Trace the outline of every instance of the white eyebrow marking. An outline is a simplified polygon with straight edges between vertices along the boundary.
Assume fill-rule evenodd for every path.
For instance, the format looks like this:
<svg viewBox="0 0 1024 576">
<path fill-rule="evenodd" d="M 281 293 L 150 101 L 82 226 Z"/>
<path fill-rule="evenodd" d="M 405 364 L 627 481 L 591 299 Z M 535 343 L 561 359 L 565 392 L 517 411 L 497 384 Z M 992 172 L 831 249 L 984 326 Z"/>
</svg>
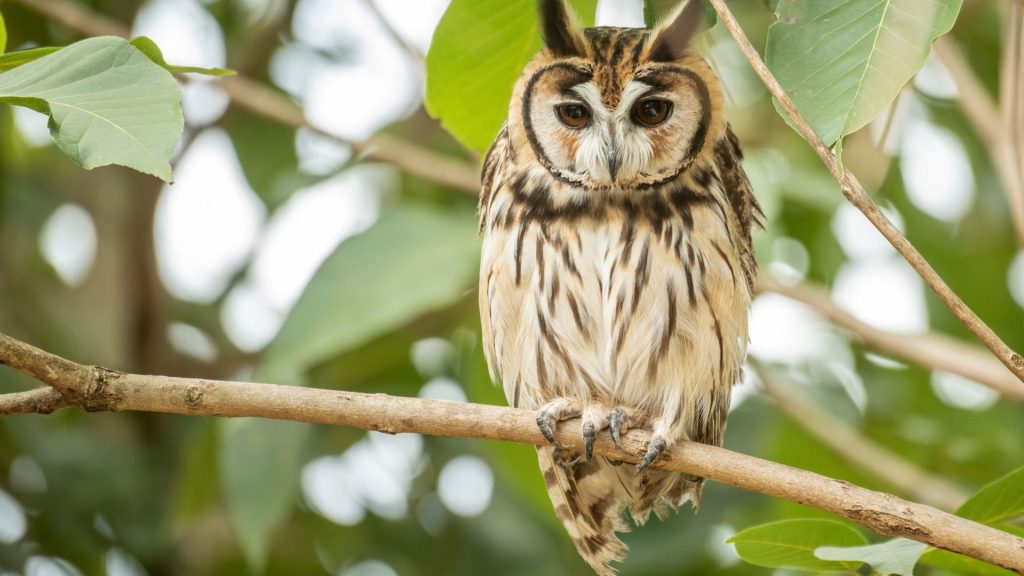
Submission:
<svg viewBox="0 0 1024 576">
<path fill-rule="evenodd" d="M 604 120 L 610 115 L 608 111 L 601 100 L 601 93 L 591 80 L 573 87 L 572 91 L 579 95 L 590 107 L 599 120 Z"/>
<path fill-rule="evenodd" d="M 621 116 L 630 110 L 633 104 L 635 99 L 650 91 L 653 87 L 648 84 L 631 79 L 623 90 L 621 100 L 615 111 L 616 116 Z"/>
</svg>

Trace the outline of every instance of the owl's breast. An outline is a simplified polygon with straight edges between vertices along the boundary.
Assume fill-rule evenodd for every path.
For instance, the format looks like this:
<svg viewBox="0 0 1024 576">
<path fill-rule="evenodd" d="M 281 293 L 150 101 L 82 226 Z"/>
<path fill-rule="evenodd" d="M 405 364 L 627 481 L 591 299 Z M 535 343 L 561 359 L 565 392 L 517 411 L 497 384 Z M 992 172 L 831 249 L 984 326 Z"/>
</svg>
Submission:
<svg viewBox="0 0 1024 576">
<path fill-rule="evenodd" d="M 493 377 L 501 380 L 510 404 L 532 408 L 555 397 L 579 397 L 654 411 L 673 398 L 705 396 L 714 386 L 732 386 L 745 350 L 750 295 L 726 226 L 711 207 L 696 206 L 689 219 L 655 225 L 610 213 L 607 217 L 551 222 L 532 220 L 486 227 L 482 258 L 480 292 L 485 348 Z"/>
</svg>

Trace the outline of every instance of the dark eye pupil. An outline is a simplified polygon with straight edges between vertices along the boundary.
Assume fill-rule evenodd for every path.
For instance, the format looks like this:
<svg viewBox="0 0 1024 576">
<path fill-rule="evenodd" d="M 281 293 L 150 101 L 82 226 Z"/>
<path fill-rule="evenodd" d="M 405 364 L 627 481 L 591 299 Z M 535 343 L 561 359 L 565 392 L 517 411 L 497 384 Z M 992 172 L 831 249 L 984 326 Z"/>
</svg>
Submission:
<svg viewBox="0 0 1024 576">
<path fill-rule="evenodd" d="M 642 103 L 642 114 L 647 117 L 652 118 L 657 117 L 661 113 L 662 109 L 662 103 L 659 101 L 652 100 Z"/>
<path fill-rule="evenodd" d="M 588 124 L 590 117 L 590 111 L 585 105 L 578 103 L 567 103 L 556 106 L 556 112 L 562 123 L 572 128 L 582 128 Z"/>
</svg>

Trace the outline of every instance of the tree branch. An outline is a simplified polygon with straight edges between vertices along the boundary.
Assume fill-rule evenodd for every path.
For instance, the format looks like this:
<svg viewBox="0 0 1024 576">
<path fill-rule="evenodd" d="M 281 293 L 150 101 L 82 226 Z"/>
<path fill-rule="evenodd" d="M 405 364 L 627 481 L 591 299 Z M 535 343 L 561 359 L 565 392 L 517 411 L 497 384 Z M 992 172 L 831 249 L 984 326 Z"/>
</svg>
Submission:
<svg viewBox="0 0 1024 576">
<path fill-rule="evenodd" d="M 806 283 L 794 285 L 784 284 L 763 273 L 758 278 L 757 288 L 759 292 L 773 292 L 800 302 L 810 307 L 831 323 L 848 331 L 866 345 L 879 351 L 930 368 L 936 368 L 951 372 L 993 388 L 1007 398 L 1024 402 L 1024 384 L 1013 375 L 1004 365 L 980 348 L 940 333 L 908 334 L 899 334 L 879 329 L 866 324 L 835 304 L 822 288 Z"/>
<path fill-rule="evenodd" d="M 349 140 L 307 121 L 301 108 L 287 96 L 261 83 L 240 75 L 221 78 L 219 83 L 233 103 L 256 114 L 294 128 L 306 128 L 348 147 L 358 154 L 372 159 L 390 163 L 409 173 L 468 194 L 478 195 L 480 186 L 478 171 L 469 163 L 389 135 L 377 134 L 364 141 Z M 120 23 L 96 13 L 83 6 L 67 0 L 13 0 L 58 22 L 68 28 L 89 35 L 107 35 L 128 37 L 131 31 Z"/>
<path fill-rule="evenodd" d="M 546 443 L 535 424 L 535 415 L 529 410 L 475 404 L 289 386 L 128 374 L 99 367 L 78 364 L 0 334 L 0 362 L 27 374 L 55 388 L 69 404 L 91 411 L 144 411 L 198 416 L 261 417 L 352 427 L 389 433 L 414 433 L 502 440 L 539 445 Z M 705 444 L 686 442 L 666 453 L 656 466 L 714 480 L 749 490 L 819 508 L 867 526 L 880 534 L 905 537 L 982 560 L 1024 574 L 1024 539 L 926 506 L 806 471 Z M 615 446 L 606 432 L 601 434 L 594 449 L 598 454 L 629 462 L 637 462 L 650 436 L 646 431 L 632 430 L 623 438 L 624 451 Z M 23 413 L 36 404 L 48 408 L 61 405 L 51 391 L 11 394 L 0 402 L 0 413 Z M 562 443 L 578 443 L 578 422 L 571 421 L 560 427 L 557 436 Z M 26 402 L 28 396 L 39 402 Z"/>
<path fill-rule="evenodd" d="M 970 495 L 958 486 L 930 473 L 886 448 L 872 441 L 803 394 L 797 391 L 794 385 L 752 357 L 747 359 L 760 379 L 764 393 L 776 402 L 779 408 L 793 421 L 838 455 L 865 473 L 878 479 L 919 501 L 947 510 L 956 510 Z"/>
<path fill-rule="evenodd" d="M 959 101 L 964 114 L 991 155 L 992 162 L 1002 183 L 1020 245 L 1024 247 L 1024 175 L 1014 154 L 1013 137 L 1014 127 L 1002 118 L 996 104 L 971 68 L 955 40 L 947 35 L 938 39 L 934 46 L 935 52 L 950 73 L 959 92 Z M 1004 72 L 1004 82 L 1008 78 Z"/>
<path fill-rule="evenodd" d="M 1013 350 L 978 317 L 942 279 L 920 253 L 889 220 L 867 193 L 851 171 L 843 169 L 837 159 L 800 114 L 797 107 L 769 70 L 761 57 L 754 48 L 723 0 L 710 0 L 720 19 L 729 31 L 755 72 L 785 111 L 800 134 L 811 146 L 839 184 L 843 194 L 851 204 L 861 211 L 914 269 L 958 319 L 1020 379 L 1024 382 L 1024 358 Z"/>
<path fill-rule="evenodd" d="M 1005 46 L 1002 62 L 1000 80 L 1000 102 L 1004 122 L 1006 138 L 1005 151 L 1000 152 L 1016 184 L 1015 188 L 1006 191 L 1015 195 L 1010 201 L 1015 211 L 1014 215 L 1021 241 L 1021 246 L 1024 247 L 1024 4 L 1019 0 L 1012 0 L 1008 3 L 1008 13 L 1006 19 Z"/>
<path fill-rule="evenodd" d="M 58 409 L 70 406 L 64 398 L 55 388 L 45 387 L 17 393 L 9 393 L 0 395 L 0 415 L 16 415 L 33 413 L 48 414 Z"/>
</svg>

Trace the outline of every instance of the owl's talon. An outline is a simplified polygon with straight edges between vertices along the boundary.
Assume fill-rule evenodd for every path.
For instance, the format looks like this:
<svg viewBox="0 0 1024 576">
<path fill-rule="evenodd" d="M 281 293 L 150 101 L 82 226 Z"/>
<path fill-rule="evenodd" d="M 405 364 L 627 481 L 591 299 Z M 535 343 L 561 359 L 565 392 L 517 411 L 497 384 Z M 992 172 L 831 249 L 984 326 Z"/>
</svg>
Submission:
<svg viewBox="0 0 1024 576">
<path fill-rule="evenodd" d="M 596 432 L 594 424 L 589 422 L 583 425 L 583 430 L 582 434 L 584 439 L 585 457 L 587 462 L 592 461 L 593 448 L 596 437 Z"/>
<path fill-rule="evenodd" d="M 545 439 L 554 446 L 559 449 L 571 449 L 573 446 L 567 446 L 561 443 L 556 437 L 553 430 L 553 426 L 557 421 L 553 416 L 542 411 L 537 414 L 536 419 L 537 425 Z"/>
<path fill-rule="evenodd" d="M 647 467 L 658 459 L 665 450 L 667 445 L 665 440 L 660 437 L 653 437 L 649 444 L 647 451 L 639 464 L 637 464 L 637 471 L 642 473 Z"/>
<path fill-rule="evenodd" d="M 622 449 L 621 440 L 621 435 L 625 433 L 628 429 L 627 416 L 624 410 L 617 408 L 610 412 L 609 417 L 609 428 L 612 439 L 615 445 L 621 449 Z"/>
</svg>

